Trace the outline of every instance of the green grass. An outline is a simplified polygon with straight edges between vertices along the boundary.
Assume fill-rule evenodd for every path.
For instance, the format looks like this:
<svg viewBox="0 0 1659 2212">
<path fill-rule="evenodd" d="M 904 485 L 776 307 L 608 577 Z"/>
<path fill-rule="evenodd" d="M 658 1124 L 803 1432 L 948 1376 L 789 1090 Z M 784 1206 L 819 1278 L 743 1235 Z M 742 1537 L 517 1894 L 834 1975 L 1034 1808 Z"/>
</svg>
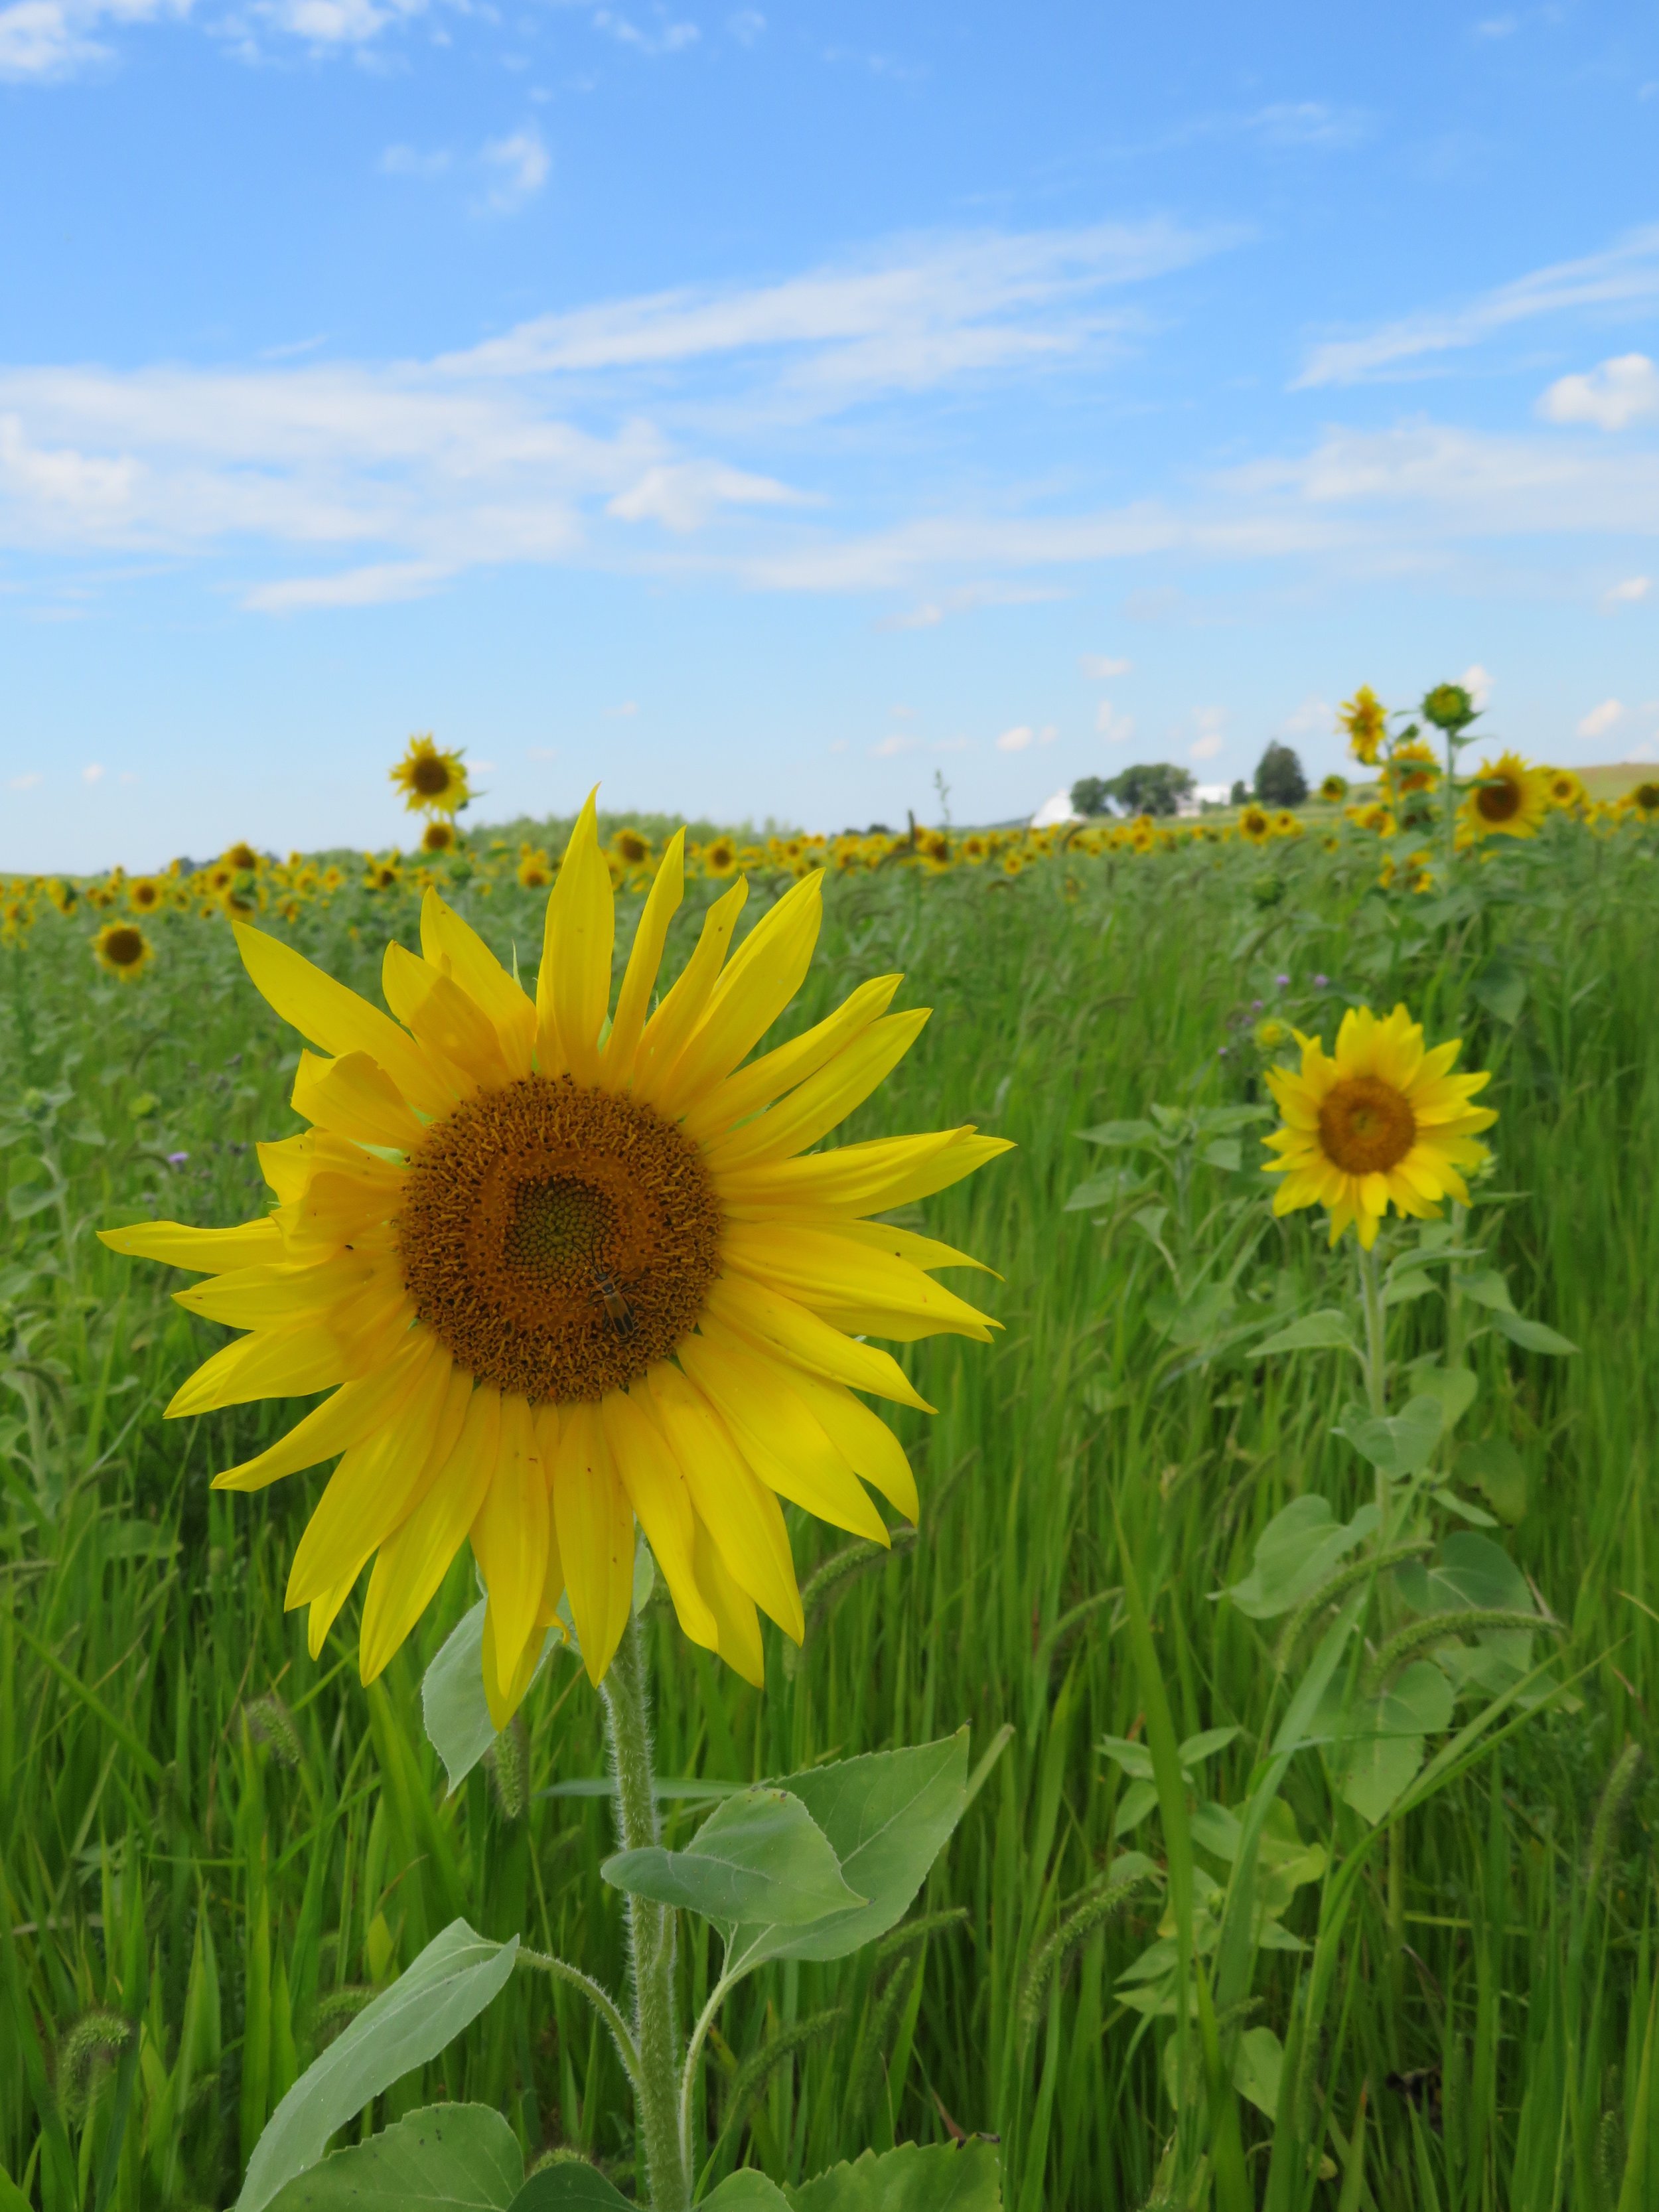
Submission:
<svg viewBox="0 0 1659 2212">
<path fill-rule="evenodd" d="M 946 1339 L 905 1355 L 938 1419 L 899 1415 L 925 1498 L 920 1541 L 838 1585 L 792 1672 L 769 1630 L 768 1686 L 754 1692 L 651 1616 L 661 1771 L 744 1779 L 972 1726 L 975 1759 L 1007 1737 L 918 1909 L 958 1915 L 902 1953 L 764 1972 L 727 2008 L 711 2071 L 712 2142 L 726 2083 L 769 2033 L 832 2014 L 770 2077 L 731 2148 L 782 2180 L 891 2140 L 995 2132 L 1014 2212 L 1146 2204 L 1173 2125 L 1153 2031 L 1115 2000 L 1116 1978 L 1154 1935 L 1155 1905 L 1101 1921 L 1024 2007 L 1025 1972 L 1070 1899 L 1105 1869 L 1121 1778 L 1095 1742 L 1145 1730 L 1121 1542 L 1141 1592 L 1176 1734 L 1237 1723 L 1243 1732 L 1208 1771 L 1233 1802 L 1281 1705 L 1267 1633 L 1212 1595 L 1244 1571 L 1258 1530 L 1292 1496 L 1318 1487 L 1352 1511 L 1370 1476 L 1328 1428 L 1346 1391 L 1334 1354 L 1193 1364 L 1159 1330 L 1163 1263 L 1144 1235 L 1062 1207 L 1100 1159 L 1074 1133 L 1149 1105 L 1255 1097 L 1254 1000 L 1331 1033 L 1345 994 L 1411 1002 L 1437 1035 L 1462 1021 L 1500 1109 L 1498 1197 L 1478 1212 L 1522 1306 L 1583 1347 L 1557 1363 L 1482 1343 L 1482 1407 L 1527 1463 L 1530 1505 L 1507 1541 L 1568 1630 L 1562 1663 L 1583 1703 L 1534 1715 L 1395 1830 L 1358 1869 L 1303 2103 L 1279 2128 L 1243 2108 L 1242 2164 L 1250 2199 L 1393 2212 L 1631 2212 L 1659 2200 L 1659 1994 L 1650 1765 L 1591 1833 L 1626 1742 L 1654 1748 L 1659 1629 L 1651 1489 L 1659 1400 L 1659 1059 L 1652 960 L 1659 897 L 1652 848 L 1553 831 L 1516 865 L 1522 896 L 1434 934 L 1421 902 L 1387 905 L 1305 850 L 1170 856 L 1033 870 L 1016 882 L 882 874 L 832 884 L 818 965 L 790 1025 L 815 1018 L 863 975 L 900 967 L 933 1022 L 852 1133 L 976 1121 L 1019 1149 L 924 1209 L 930 1228 L 994 1264 L 994 1349 Z M 49 920 L 0 969 L 0 2164 L 41 2211 L 228 2205 L 262 2122 L 331 2027 L 457 1913 L 620 1980 L 621 1901 L 596 1872 L 611 1844 L 603 1802 L 541 1796 L 510 1820 L 483 1771 L 448 1801 L 418 1719 L 421 1668 L 472 1597 L 462 1561 L 416 1642 L 368 1693 L 356 1680 L 354 1604 L 314 1665 L 281 1594 L 317 1478 L 225 1498 L 207 1480 L 285 1425 L 294 1408 L 250 1407 L 164 1425 L 167 1397 L 222 1334 L 167 1302 L 177 1277 L 108 1255 L 92 1228 L 151 1213 L 228 1223 L 261 1205 L 254 1140 L 286 1133 L 295 1046 L 246 982 L 220 925 L 161 923 L 161 963 L 131 989 L 94 975 L 85 925 Z M 442 2094 L 499 2106 L 532 2150 L 573 2143 L 631 2185 L 632 2117 L 616 2059 L 575 1997 L 522 1977 L 446 2056 L 380 2100 L 364 2130 Z M 555 1662 L 528 1706 L 530 1790 L 603 1771 L 598 1702 L 568 1662 Z M 1337 1270 L 1310 1217 L 1267 1222 L 1240 1292 L 1328 1304 Z M 303 946 L 368 989 L 387 926 L 412 939 L 413 915 L 356 895 L 295 932 Z M 1367 1832 L 1304 1753 L 1285 1788 L 1300 1830 L 1348 1866 Z M 1264 1954 L 1251 2017 L 1285 2035 L 1306 1996 L 1309 1954 Z M 535 957 L 533 904 L 497 897 L 476 915 L 500 951 Z M 845 1540 L 791 1514 L 803 1578 Z M 699 2002 L 716 1960 L 695 1931 L 683 1957 L 685 2002 Z M 1206 1167 L 1194 1194 L 1200 1212 L 1254 1186 Z M 1286 1924 L 1311 1940 L 1322 1907 L 1319 1883 L 1298 1891 Z M 1289 885 L 1276 906 L 1251 896 L 1267 866 Z"/>
</svg>

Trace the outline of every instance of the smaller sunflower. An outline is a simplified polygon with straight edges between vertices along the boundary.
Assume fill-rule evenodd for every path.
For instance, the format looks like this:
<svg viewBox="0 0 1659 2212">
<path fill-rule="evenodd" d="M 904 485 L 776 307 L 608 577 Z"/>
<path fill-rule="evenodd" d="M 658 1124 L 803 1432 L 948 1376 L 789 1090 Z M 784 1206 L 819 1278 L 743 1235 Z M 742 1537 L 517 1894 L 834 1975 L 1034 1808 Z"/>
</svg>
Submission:
<svg viewBox="0 0 1659 2212">
<path fill-rule="evenodd" d="M 738 850 L 730 837 L 717 837 L 702 849 L 702 858 L 704 875 L 716 878 L 729 878 L 737 872 L 738 863 Z"/>
<path fill-rule="evenodd" d="M 93 942 L 93 953 L 100 966 L 112 974 L 128 982 L 135 980 L 155 956 L 154 948 L 137 924 L 112 923 L 101 929 Z"/>
<path fill-rule="evenodd" d="M 1586 807 L 1589 802 L 1589 795 L 1581 778 L 1571 769 L 1555 769 L 1546 771 L 1547 796 L 1550 805 L 1555 810 L 1577 813 Z"/>
<path fill-rule="evenodd" d="M 459 849 L 460 842 L 459 835 L 453 821 L 440 817 L 428 822 L 422 834 L 422 849 L 430 854 L 449 853 Z"/>
<path fill-rule="evenodd" d="M 1425 1051 L 1423 1029 L 1401 1004 L 1385 1021 L 1366 1008 L 1351 1009 L 1343 1018 L 1334 1055 L 1327 1055 L 1321 1040 L 1295 1033 L 1302 1051 L 1301 1070 L 1272 1067 L 1264 1072 L 1285 1123 L 1263 1142 L 1279 1157 L 1264 1164 L 1265 1172 L 1285 1176 L 1273 1203 L 1275 1215 L 1319 1204 L 1328 1211 L 1332 1246 L 1353 1223 L 1364 1249 L 1370 1250 L 1390 1203 L 1404 1216 L 1437 1219 L 1442 1199 L 1469 1202 L 1462 1171 L 1480 1166 L 1489 1155 L 1476 1136 L 1498 1119 L 1494 1110 L 1468 1103 L 1490 1080 L 1489 1072 L 1453 1075 L 1462 1041 L 1452 1040 Z"/>
<path fill-rule="evenodd" d="M 1505 752 L 1494 763 L 1481 763 L 1479 773 L 1480 780 L 1469 792 L 1459 811 L 1465 842 L 1497 834 L 1528 838 L 1534 836 L 1549 807 L 1548 779 L 1546 772 L 1532 767 L 1516 753 Z"/>
<path fill-rule="evenodd" d="M 1248 842 L 1256 845 L 1265 844 L 1273 833 L 1272 819 L 1262 808 L 1253 805 L 1245 806 L 1240 813 L 1237 825 L 1239 835 Z"/>
<path fill-rule="evenodd" d="M 1347 780 L 1338 774 L 1333 773 L 1323 779 L 1319 787 L 1318 795 L 1322 802 L 1331 805 L 1339 805 L 1346 799 L 1349 787 Z"/>
<path fill-rule="evenodd" d="M 615 858 L 628 870 L 650 866 L 653 854 L 653 843 L 643 833 L 633 827 L 624 827 L 617 831 L 611 841 L 611 850 Z"/>
<path fill-rule="evenodd" d="M 228 848 L 222 857 L 223 865 L 239 872 L 255 872 L 259 866 L 259 855 L 246 842 L 239 841 Z"/>
<path fill-rule="evenodd" d="M 1387 712 L 1369 685 L 1360 685 L 1352 700 L 1343 702 L 1337 711 L 1338 727 L 1347 735 L 1352 755 L 1364 766 L 1375 766 L 1378 761 L 1387 730 Z"/>
<path fill-rule="evenodd" d="M 1620 809 L 1644 823 L 1659 822 L 1659 781 L 1644 781 L 1623 796 L 1619 802 Z"/>
<path fill-rule="evenodd" d="M 1273 815 L 1272 824 L 1273 836 L 1280 838 L 1296 838 L 1304 835 L 1304 826 L 1296 814 L 1290 809 L 1279 809 Z"/>
<path fill-rule="evenodd" d="M 471 797 L 462 750 L 439 750 L 431 734 L 411 736 L 405 755 L 389 772 L 390 780 L 404 793 L 406 809 L 452 816 L 469 803 Z"/>
<path fill-rule="evenodd" d="M 526 851 L 521 857 L 516 868 L 516 878 L 521 889 L 534 890 L 547 888 L 553 881 L 553 872 L 547 854 L 544 851 Z"/>
<path fill-rule="evenodd" d="M 163 905 L 165 895 L 162 885 L 152 878 L 141 877 L 131 880 L 126 886 L 128 903 L 136 912 L 147 913 L 156 911 Z"/>
</svg>

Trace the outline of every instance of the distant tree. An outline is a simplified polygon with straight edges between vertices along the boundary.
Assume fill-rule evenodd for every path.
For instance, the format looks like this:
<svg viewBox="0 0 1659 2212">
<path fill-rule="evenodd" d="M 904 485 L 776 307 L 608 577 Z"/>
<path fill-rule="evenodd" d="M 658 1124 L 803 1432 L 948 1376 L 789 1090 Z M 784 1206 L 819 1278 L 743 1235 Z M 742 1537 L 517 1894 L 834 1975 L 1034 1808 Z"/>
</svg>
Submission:
<svg viewBox="0 0 1659 2212">
<path fill-rule="evenodd" d="M 1103 787 L 1115 802 L 1127 813 L 1164 816 L 1176 814 L 1179 799 L 1193 790 L 1194 779 L 1188 770 L 1167 763 L 1135 764 L 1109 781 Z"/>
<path fill-rule="evenodd" d="M 1107 781 L 1097 776 L 1086 776 L 1078 780 L 1071 787 L 1070 802 L 1073 813 L 1085 817 L 1103 815 L 1110 811 L 1111 799 L 1110 786 Z"/>
<path fill-rule="evenodd" d="M 1252 795 L 1249 785 L 1242 779 L 1236 779 L 1231 785 L 1230 804 L 1237 808 L 1249 804 Z"/>
<path fill-rule="evenodd" d="M 1255 797 L 1264 805 L 1289 808 L 1303 804 L 1308 797 L 1308 785 L 1297 754 L 1290 746 L 1276 742 L 1269 744 L 1258 763 L 1255 781 Z"/>
</svg>

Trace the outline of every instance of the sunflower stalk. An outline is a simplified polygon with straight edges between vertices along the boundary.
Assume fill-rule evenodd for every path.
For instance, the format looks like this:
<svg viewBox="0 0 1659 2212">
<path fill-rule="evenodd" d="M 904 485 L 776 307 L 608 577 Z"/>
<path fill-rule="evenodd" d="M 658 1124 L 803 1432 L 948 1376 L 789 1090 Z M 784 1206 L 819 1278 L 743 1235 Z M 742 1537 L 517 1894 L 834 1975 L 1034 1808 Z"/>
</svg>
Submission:
<svg viewBox="0 0 1659 2212">
<path fill-rule="evenodd" d="M 675 1916 L 673 1910 L 629 1893 L 627 1909 L 634 1996 L 633 2044 L 636 2062 L 634 2081 L 653 2212 L 685 2212 L 690 2203 L 690 2177 L 678 2110 L 681 2064 L 674 2004 Z M 632 1619 L 600 1686 L 611 1754 L 619 1848 L 625 1851 L 650 1847 L 659 1841 L 642 1631 Z"/>
</svg>

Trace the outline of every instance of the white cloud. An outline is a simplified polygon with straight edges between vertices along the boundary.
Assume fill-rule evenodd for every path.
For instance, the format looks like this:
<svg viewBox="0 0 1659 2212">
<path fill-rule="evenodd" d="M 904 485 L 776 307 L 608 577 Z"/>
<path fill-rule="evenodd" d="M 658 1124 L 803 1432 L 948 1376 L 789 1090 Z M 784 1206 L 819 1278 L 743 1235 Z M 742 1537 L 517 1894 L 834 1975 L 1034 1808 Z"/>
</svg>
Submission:
<svg viewBox="0 0 1659 2212">
<path fill-rule="evenodd" d="M 1603 736 L 1622 720 L 1626 710 L 1622 702 L 1616 698 L 1607 698 L 1582 717 L 1577 726 L 1577 735 L 1586 739 L 1597 739 Z"/>
<path fill-rule="evenodd" d="M 514 213 L 542 190 L 550 172 L 550 157 L 538 128 L 532 124 L 511 135 L 486 143 L 482 149 L 480 161 L 495 179 L 489 192 L 489 206 L 499 213 Z"/>
<path fill-rule="evenodd" d="M 607 9 L 600 9 L 593 15 L 594 27 L 644 54 L 654 57 L 678 52 L 696 43 L 701 35 L 698 26 L 688 21 L 669 21 L 660 9 L 657 11 L 659 21 L 656 29 L 642 28 L 629 19 Z"/>
<path fill-rule="evenodd" d="M 373 564 L 331 575 L 284 580 L 253 588 L 245 594 L 241 605 L 252 611 L 272 614 L 390 604 L 427 596 L 453 572 L 441 564 L 429 562 Z"/>
<path fill-rule="evenodd" d="M 1219 733 L 1211 732 L 1194 742 L 1189 750 L 1190 755 L 1194 760 L 1205 761 L 1213 758 L 1223 750 L 1224 739 Z"/>
<path fill-rule="evenodd" d="M 1029 725 L 1009 727 L 996 738 L 995 742 L 997 749 L 1007 752 L 1017 752 L 1027 750 L 1036 742 L 1036 730 Z"/>
<path fill-rule="evenodd" d="M 1623 757 L 1626 763 L 1640 763 L 1659 760 L 1659 738 L 1650 738 L 1628 749 Z"/>
<path fill-rule="evenodd" d="M 1648 598 L 1653 587 L 1653 580 L 1645 575 L 1637 575 L 1623 580 L 1611 587 L 1604 596 L 1604 604 L 1610 607 L 1638 603 Z"/>
<path fill-rule="evenodd" d="M 1061 595 L 1055 588 L 1018 585 L 977 583 L 958 587 L 899 613 L 884 617 L 876 627 L 884 631 L 899 631 L 936 628 L 951 616 L 986 607 L 1000 607 L 1050 601 Z"/>
<path fill-rule="evenodd" d="M 1116 712 L 1109 700 L 1103 699 L 1097 708 L 1096 726 L 1098 734 L 1113 743 L 1126 743 L 1134 734 L 1135 724 L 1133 717 Z"/>
<path fill-rule="evenodd" d="M 453 156 L 447 149 L 438 149 L 424 154 L 409 144 L 398 143 L 386 146 L 381 154 L 378 166 L 383 174 L 430 179 L 447 173 L 452 167 Z"/>
<path fill-rule="evenodd" d="M 1318 695 L 1307 695 L 1281 725 L 1282 734 L 1288 737 L 1305 737 L 1329 732 L 1334 722 L 1334 710 L 1330 703 Z"/>
<path fill-rule="evenodd" d="M 922 742 L 919 738 L 905 733 L 895 732 L 868 746 L 867 750 L 871 758 L 890 758 L 918 749 Z"/>
<path fill-rule="evenodd" d="M 844 738 L 838 738 L 831 741 L 828 749 L 832 755 L 844 754 L 848 749 L 848 741 Z"/>
<path fill-rule="evenodd" d="M 759 9 L 750 8 L 736 11 L 726 18 L 726 28 L 730 35 L 744 46 L 750 46 L 757 41 L 766 29 L 766 18 Z"/>
<path fill-rule="evenodd" d="M 1466 349 L 1526 321 L 1584 310 L 1650 307 L 1659 297 L 1659 223 L 1634 229 L 1599 252 L 1575 260 L 1551 264 L 1480 295 L 1462 307 L 1403 318 L 1357 337 L 1328 341 L 1316 347 L 1296 380 L 1296 388 L 1352 384 L 1393 373 L 1452 350 Z"/>
<path fill-rule="evenodd" d="M 100 764 L 94 764 L 87 765 L 81 772 L 82 781 L 88 786 L 94 786 L 102 780 L 106 773 L 105 768 Z"/>
<path fill-rule="evenodd" d="M 1228 712 L 1224 707 L 1211 705 L 1196 709 L 1194 719 L 1200 733 L 1189 748 L 1190 757 L 1200 761 L 1213 759 L 1223 750 L 1225 741 L 1224 730 Z"/>
<path fill-rule="evenodd" d="M 40 772 L 27 772 L 9 779 L 9 787 L 14 791 L 23 792 L 37 787 L 44 780 Z"/>
<path fill-rule="evenodd" d="M 720 505 L 771 506 L 800 503 L 804 495 L 779 482 L 708 461 L 655 465 L 609 501 L 606 512 L 629 523 L 650 520 L 677 533 L 699 530 Z"/>
<path fill-rule="evenodd" d="M 1356 145 L 1370 133 L 1366 119 L 1358 111 L 1337 108 L 1322 100 L 1272 103 L 1244 118 L 1245 132 L 1269 144 L 1285 147 L 1337 149 Z"/>
<path fill-rule="evenodd" d="M 1484 712 L 1491 699 L 1494 681 L 1490 672 L 1478 662 L 1466 668 L 1458 680 L 1462 687 L 1469 695 L 1472 704 L 1477 712 Z"/>
<path fill-rule="evenodd" d="M 636 701 L 628 699 L 605 711 L 609 718 L 624 719 L 635 717 L 639 711 Z"/>
<path fill-rule="evenodd" d="M 108 60 L 111 52 L 96 36 L 101 27 L 152 21 L 160 16 L 181 17 L 189 13 L 191 0 L 13 0 L 13 4 L 0 7 L 0 80 L 44 81 L 64 76 L 86 65 Z"/>
<path fill-rule="evenodd" d="M 1659 410 L 1659 371 L 1650 358 L 1638 352 L 1607 359 L 1588 374 L 1564 376 L 1548 387 L 1539 402 L 1539 411 L 1546 419 L 1559 422 L 1589 422 L 1604 430 L 1615 431 Z"/>
<path fill-rule="evenodd" d="M 1133 666 L 1129 659 L 1101 655 L 1086 654 L 1080 657 L 1080 665 L 1085 676 L 1094 680 L 1109 680 L 1129 673 Z"/>
</svg>

